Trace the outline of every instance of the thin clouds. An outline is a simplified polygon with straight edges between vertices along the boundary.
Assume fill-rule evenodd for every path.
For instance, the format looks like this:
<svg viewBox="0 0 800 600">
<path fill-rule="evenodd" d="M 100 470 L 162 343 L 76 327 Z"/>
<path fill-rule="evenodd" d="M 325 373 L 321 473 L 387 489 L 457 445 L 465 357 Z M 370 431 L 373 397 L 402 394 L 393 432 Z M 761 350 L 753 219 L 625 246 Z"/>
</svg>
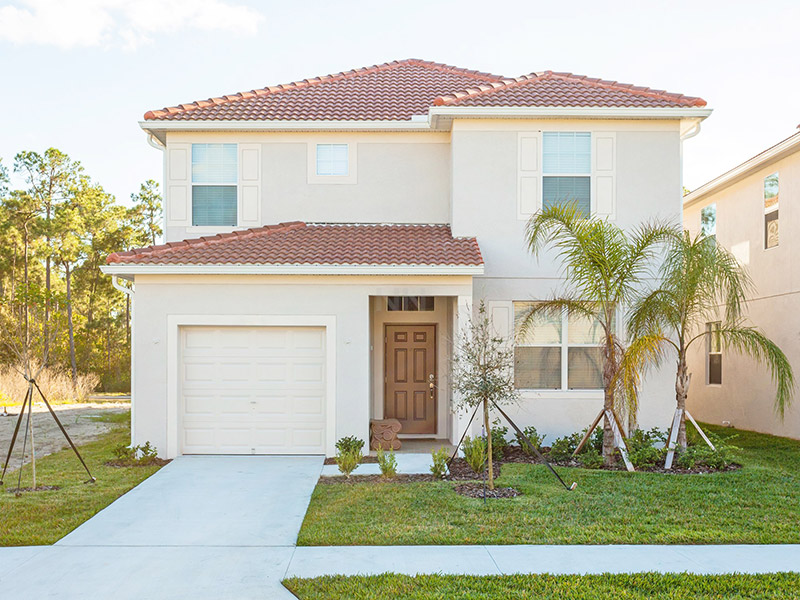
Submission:
<svg viewBox="0 0 800 600">
<path fill-rule="evenodd" d="M 120 46 L 130 50 L 153 41 L 154 36 L 184 30 L 223 31 L 243 35 L 255 35 L 264 17 L 257 10 L 236 2 L 221 0 L 134 0 L 20 0 L 0 7 L 0 40 L 20 44 L 52 45 L 63 49 L 98 46 Z"/>
</svg>

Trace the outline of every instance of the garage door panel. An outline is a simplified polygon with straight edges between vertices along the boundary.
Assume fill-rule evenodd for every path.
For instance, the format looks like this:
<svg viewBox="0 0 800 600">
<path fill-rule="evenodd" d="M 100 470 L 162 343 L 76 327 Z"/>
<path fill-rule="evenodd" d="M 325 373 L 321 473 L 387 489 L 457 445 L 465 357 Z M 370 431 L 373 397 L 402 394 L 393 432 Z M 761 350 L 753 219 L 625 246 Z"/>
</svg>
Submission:
<svg viewBox="0 0 800 600">
<path fill-rule="evenodd" d="M 183 453 L 282 454 L 302 453 L 321 454 L 325 451 L 326 410 L 325 387 L 325 333 L 323 328 L 289 327 L 195 327 L 183 329 L 181 398 L 182 408 L 182 449 Z"/>
</svg>

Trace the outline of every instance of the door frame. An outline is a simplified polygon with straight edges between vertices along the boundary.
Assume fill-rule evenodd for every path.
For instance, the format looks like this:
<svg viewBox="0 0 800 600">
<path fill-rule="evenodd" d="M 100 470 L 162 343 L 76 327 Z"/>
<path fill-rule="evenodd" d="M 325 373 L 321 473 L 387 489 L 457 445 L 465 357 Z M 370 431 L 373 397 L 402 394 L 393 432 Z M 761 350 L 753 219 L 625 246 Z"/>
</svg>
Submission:
<svg viewBox="0 0 800 600">
<path fill-rule="evenodd" d="M 388 379 L 387 374 L 388 352 L 387 354 L 388 336 L 388 327 L 433 327 L 434 338 L 433 341 L 433 363 L 435 379 L 435 392 L 433 405 L 434 411 L 433 433 L 426 433 L 414 434 L 415 433 L 404 434 L 401 430 L 400 435 L 413 437 L 417 436 L 424 437 L 436 436 L 438 434 L 439 420 L 439 396 L 440 390 L 439 383 L 440 379 L 439 368 L 439 361 L 438 357 L 439 347 L 438 323 L 424 322 L 384 322 L 383 327 L 383 412 L 385 418 L 386 410 Z"/>
<path fill-rule="evenodd" d="M 329 315 L 167 315 L 167 358 L 166 457 L 173 458 L 180 455 L 180 415 L 181 389 L 180 391 L 182 356 L 182 328 L 198 326 L 227 327 L 325 327 L 326 411 L 325 450 L 326 456 L 333 456 L 335 452 L 336 430 L 336 317 Z"/>
</svg>

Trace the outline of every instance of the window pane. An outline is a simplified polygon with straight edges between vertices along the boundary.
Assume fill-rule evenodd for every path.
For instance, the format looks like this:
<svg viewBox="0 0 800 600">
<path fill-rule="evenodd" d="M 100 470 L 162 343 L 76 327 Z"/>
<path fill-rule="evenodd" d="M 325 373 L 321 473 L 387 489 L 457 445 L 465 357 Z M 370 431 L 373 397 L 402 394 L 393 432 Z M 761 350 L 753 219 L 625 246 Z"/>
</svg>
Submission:
<svg viewBox="0 0 800 600">
<path fill-rule="evenodd" d="M 774 173 L 764 178 L 764 209 L 765 215 L 764 219 L 765 233 L 765 248 L 770 248 L 778 246 L 779 242 L 778 231 L 779 209 L 779 173 Z"/>
<path fill-rule="evenodd" d="M 515 387 L 522 389 L 561 389 L 561 347 L 516 347 L 515 352 Z"/>
<path fill-rule="evenodd" d="M 419 297 L 403 297 L 403 310 L 408 311 L 419 311 Z"/>
<path fill-rule="evenodd" d="M 434 297 L 426 296 L 422 296 L 419 300 L 419 310 L 424 311 L 434 311 Z"/>
<path fill-rule="evenodd" d="M 701 232 L 707 236 L 714 236 L 716 233 L 716 204 L 711 204 L 701 209 Z"/>
<path fill-rule="evenodd" d="M 772 248 L 779 245 L 779 210 L 775 210 L 766 214 L 765 215 L 765 248 Z"/>
<path fill-rule="evenodd" d="M 515 302 L 514 305 L 516 345 L 550 344 L 560 344 L 562 337 L 561 333 L 562 325 L 561 314 L 547 314 L 543 313 L 536 315 L 525 336 L 522 338 L 521 331 L 522 327 L 534 303 L 526 302 Z"/>
<path fill-rule="evenodd" d="M 707 331 L 710 332 L 709 341 L 709 352 L 716 353 L 721 352 L 721 347 L 720 324 L 719 322 L 707 323 Z"/>
<path fill-rule="evenodd" d="M 711 384 L 722 385 L 722 354 L 710 354 L 708 358 L 708 383 Z"/>
<path fill-rule="evenodd" d="M 349 172 L 348 144 L 317 144 L 317 162 L 316 171 L 317 175 L 328 176 L 347 176 Z"/>
<path fill-rule="evenodd" d="M 208 184 L 236 184 L 238 181 L 237 144 L 192 144 L 192 182 Z"/>
<path fill-rule="evenodd" d="M 591 177 L 543 177 L 543 208 L 564 203 L 577 202 L 580 211 L 584 217 L 589 218 L 591 210 L 590 197 Z"/>
<path fill-rule="evenodd" d="M 388 296 L 387 307 L 388 311 L 401 311 L 403 303 L 403 298 L 400 296 Z"/>
<path fill-rule="evenodd" d="M 590 318 L 577 314 L 570 314 L 568 317 L 568 344 L 602 344 L 604 340 L 604 331 L 598 318 Z M 612 330 L 615 324 L 615 319 L 612 318 Z"/>
<path fill-rule="evenodd" d="M 568 351 L 568 387 L 571 389 L 603 389 L 603 350 L 599 347 L 570 347 Z"/>
<path fill-rule="evenodd" d="M 237 226 L 237 186 L 192 186 L 192 225 L 197 226 Z"/>
<path fill-rule="evenodd" d="M 587 132 L 544 132 L 543 137 L 543 173 L 548 174 L 591 174 L 591 134 Z"/>
</svg>

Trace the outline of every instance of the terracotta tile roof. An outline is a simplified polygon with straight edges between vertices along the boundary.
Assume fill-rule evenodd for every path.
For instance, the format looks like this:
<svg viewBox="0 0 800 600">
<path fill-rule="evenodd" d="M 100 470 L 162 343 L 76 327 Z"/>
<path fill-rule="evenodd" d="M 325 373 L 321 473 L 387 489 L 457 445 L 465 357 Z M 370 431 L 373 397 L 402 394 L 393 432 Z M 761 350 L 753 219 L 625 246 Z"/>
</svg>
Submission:
<svg viewBox="0 0 800 600">
<path fill-rule="evenodd" d="M 637 108 L 702 107 L 707 104 L 703 99 L 654 89 L 567 73 L 557 73 L 546 71 L 499 82 L 489 82 L 472 86 L 462 91 L 443 95 L 434 101 L 434 106 L 468 106 L 571 107 L 628 107 Z"/>
<path fill-rule="evenodd" d="M 112 254 L 106 260 L 110 264 L 183 265 L 219 265 L 223 264 L 272 265 L 429 265 L 480 266 L 483 262 L 479 246 L 475 238 L 454 238 L 448 225 L 352 224 L 307 224 L 300 222 L 291 222 L 153 246 Z"/>
<path fill-rule="evenodd" d="M 417 59 L 407 59 L 280 85 L 267 87 L 151 111 L 144 115 L 145 120 L 197 121 L 212 120 L 354 120 L 409 120 L 416 115 L 426 115 L 432 106 L 604 107 L 660 108 L 671 107 L 702 107 L 707 103 L 700 98 L 573 74 L 548 71 L 510 78 Z"/>
<path fill-rule="evenodd" d="M 157 119 L 178 120 L 408 120 L 415 115 L 425 115 L 436 97 L 483 82 L 500 81 L 500 76 L 417 59 L 407 59 L 276 86 L 272 86 L 148 112 L 144 116 L 145 120 Z"/>
</svg>

